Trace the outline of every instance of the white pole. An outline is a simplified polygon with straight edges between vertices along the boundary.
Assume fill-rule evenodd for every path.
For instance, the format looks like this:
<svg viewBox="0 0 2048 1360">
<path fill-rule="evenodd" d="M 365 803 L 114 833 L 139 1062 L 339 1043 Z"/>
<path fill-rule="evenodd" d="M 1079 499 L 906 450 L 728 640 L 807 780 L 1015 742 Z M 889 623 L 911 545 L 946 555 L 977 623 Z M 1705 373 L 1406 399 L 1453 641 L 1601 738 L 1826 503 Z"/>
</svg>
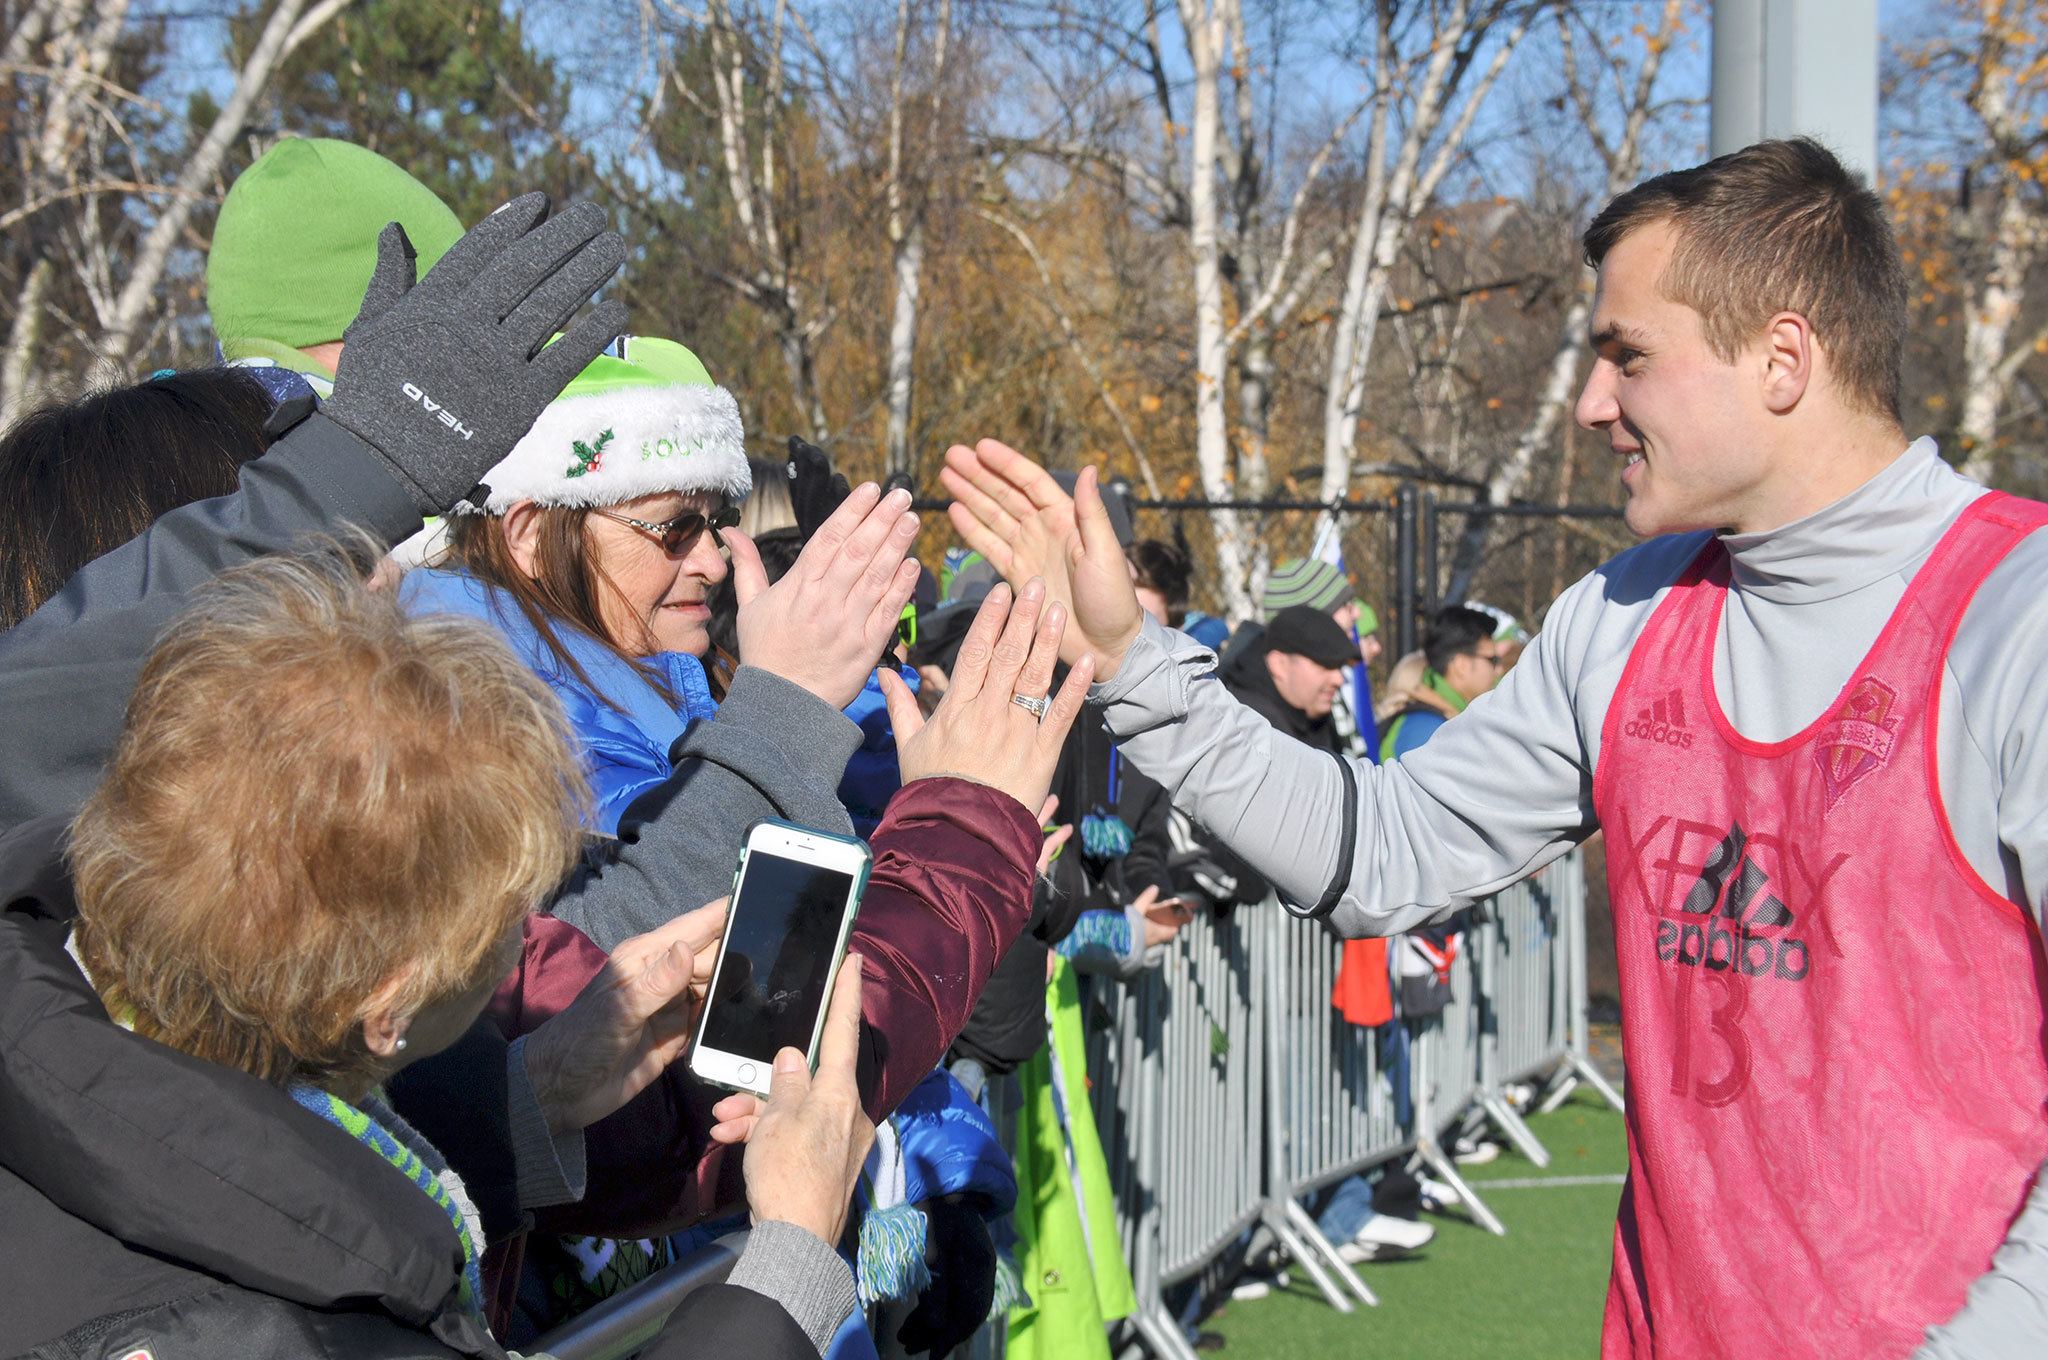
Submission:
<svg viewBox="0 0 2048 1360">
<path fill-rule="evenodd" d="M 1877 0 L 1714 0 L 1710 151 L 1717 157 L 1761 139 L 1808 135 L 1826 144 L 1852 168 L 1870 179 L 1877 167 L 1878 37 Z"/>
</svg>

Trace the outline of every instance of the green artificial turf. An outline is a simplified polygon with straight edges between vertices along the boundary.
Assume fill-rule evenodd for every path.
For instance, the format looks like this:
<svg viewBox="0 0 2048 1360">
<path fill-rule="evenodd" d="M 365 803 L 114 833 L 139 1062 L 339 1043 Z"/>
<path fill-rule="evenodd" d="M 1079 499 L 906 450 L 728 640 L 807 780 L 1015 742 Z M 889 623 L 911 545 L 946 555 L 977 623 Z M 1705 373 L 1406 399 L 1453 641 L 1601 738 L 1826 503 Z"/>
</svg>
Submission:
<svg viewBox="0 0 2048 1360">
<path fill-rule="evenodd" d="M 1623 1118 L 1584 1089 L 1556 1113 L 1531 1117 L 1531 1126 L 1553 1159 L 1545 1172 L 1510 1151 L 1488 1165 L 1468 1169 L 1468 1179 L 1509 1230 L 1498 1238 L 1458 1215 L 1430 1217 L 1438 1233 L 1428 1248 L 1409 1259 L 1363 1265 L 1359 1275 L 1380 1299 L 1379 1306 L 1344 1315 L 1332 1310 L 1300 1269 L 1291 1269 L 1291 1287 L 1258 1301 L 1233 1301 L 1204 1325 L 1228 1341 L 1222 1353 L 1248 1360 L 1382 1355 L 1410 1360 L 1506 1355 L 1522 1360 L 1577 1359 L 1597 1354 L 1619 1184 L 1486 1188 L 1486 1182 L 1618 1175 L 1626 1170 Z"/>
</svg>

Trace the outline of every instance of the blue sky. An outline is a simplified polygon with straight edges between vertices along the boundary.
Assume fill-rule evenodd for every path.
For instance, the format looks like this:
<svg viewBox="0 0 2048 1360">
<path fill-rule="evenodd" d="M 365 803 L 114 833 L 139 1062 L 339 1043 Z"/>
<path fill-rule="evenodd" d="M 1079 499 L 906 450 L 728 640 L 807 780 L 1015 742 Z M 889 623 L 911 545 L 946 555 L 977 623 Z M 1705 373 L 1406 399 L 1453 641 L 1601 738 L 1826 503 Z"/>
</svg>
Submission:
<svg viewBox="0 0 2048 1360">
<path fill-rule="evenodd" d="M 525 11 L 534 40 L 580 77 L 575 112 L 579 133 L 615 152 L 624 152 L 626 128 L 621 113 L 647 85 L 631 6 L 557 0 L 510 0 Z M 1250 0 L 1253 47 L 1263 58 L 1277 47 L 1283 55 L 1286 117 L 1275 133 L 1282 153 L 1313 145 L 1359 97 L 1364 75 L 1349 53 L 1356 43 L 1349 7 L 1313 5 L 1291 10 L 1292 23 L 1277 26 L 1262 0 Z M 1527 126 L 1556 88 L 1554 57 L 1512 64 L 1474 133 L 1481 173 L 1466 176 L 1463 192 L 1517 192 L 1516 180 L 1537 156 L 1555 154 L 1561 143 Z M 194 4 L 189 0 L 140 0 L 136 13 L 166 18 L 176 58 L 151 93 L 175 110 L 198 88 L 224 97 L 232 78 L 222 59 L 228 2 Z M 1659 89 L 1666 98 L 1701 101 L 1701 107 L 1679 113 L 1648 152 L 1648 169 L 1689 162 L 1705 154 L 1711 23 L 1702 12 L 1667 57 Z M 1940 12 L 1940 0 L 1880 0 L 1881 39 L 1886 43 L 1911 42 L 1927 34 Z M 1050 94 L 1043 81 L 1020 80 L 999 116 L 1021 128 L 1045 123 L 1053 114 Z M 1649 1 L 1609 0 L 1607 27 L 1630 50 L 1638 41 L 1627 33 L 1657 8 Z M 1525 40 L 1554 53 L 1555 37 L 1547 30 Z M 1179 36 L 1168 5 L 1166 46 L 1176 50 Z M 1176 95 L 1181 110 L 1187 105 L 1184 62 Z"/>
</svg>

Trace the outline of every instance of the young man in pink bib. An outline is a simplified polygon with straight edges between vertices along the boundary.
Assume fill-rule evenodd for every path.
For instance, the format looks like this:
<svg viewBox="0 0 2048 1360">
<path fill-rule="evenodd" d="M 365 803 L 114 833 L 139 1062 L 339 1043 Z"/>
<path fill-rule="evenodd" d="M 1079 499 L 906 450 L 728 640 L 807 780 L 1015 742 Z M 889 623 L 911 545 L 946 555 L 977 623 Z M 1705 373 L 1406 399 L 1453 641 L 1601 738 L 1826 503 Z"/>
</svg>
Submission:
<svg viewBox="0 0 2048 1360">
<path fill-rule="evenodd" d="M 1387 767 L 1359 766 L 1290 742 L 1207 680 L 1213 659 L 1182 637 L 1141 621 L 1089 474 L 1070 503 L 1038 468 L 994 441 L 948 453 L 955 523 L 976 549 L 1018 579 L 1043 571 L 1075 606 L 1069 646 L 1098 656 L 1095 696 L 1127 757 L 1295 901 L 1322 906 L 1345 935 L 1396 934 L 1444 917 L 1605 831 L 1621 978 L 1629 1090 L 1630 1174 L 1620 1209 L 1602 1349 L 1605 1357 L 2015 1357 L 2048 1355 L 2048 1100 L 2039 915 L 2048 892 L 2048 686 L 2032 683 L 2048 666 L 2048 507 L 1985 491 L 1902 431 L 1897 397 L 1908 288 L 1880 202 L 1817 144 L 1774 141 L 1642 184 L 1608 204 L 1583 239 L 1600 277 L 1579 423 L 1609 439 L 1641 543 L 1566 591 L 1512 674 L 1429 744 Z"/>
</svg>

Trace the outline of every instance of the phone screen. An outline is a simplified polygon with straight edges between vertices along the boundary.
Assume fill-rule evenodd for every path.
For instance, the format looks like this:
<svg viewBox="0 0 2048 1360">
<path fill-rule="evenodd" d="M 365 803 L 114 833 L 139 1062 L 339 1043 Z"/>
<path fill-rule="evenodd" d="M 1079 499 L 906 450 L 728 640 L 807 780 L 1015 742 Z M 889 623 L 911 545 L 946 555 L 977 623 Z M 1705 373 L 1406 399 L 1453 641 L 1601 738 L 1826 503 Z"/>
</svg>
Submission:
<svg viewBox="0 0 2048 1360">
<path fill-rule="evenodd" d="M 848 873 L 755 850 L 748 854 L 739 889 L 729 911 L 723 965 L 706 1014 L 703 1044 L 766 1064 L 783 1046 L 807 1051 L 833 963 L 841 919 L 854 883 Z"/>
</svg>

